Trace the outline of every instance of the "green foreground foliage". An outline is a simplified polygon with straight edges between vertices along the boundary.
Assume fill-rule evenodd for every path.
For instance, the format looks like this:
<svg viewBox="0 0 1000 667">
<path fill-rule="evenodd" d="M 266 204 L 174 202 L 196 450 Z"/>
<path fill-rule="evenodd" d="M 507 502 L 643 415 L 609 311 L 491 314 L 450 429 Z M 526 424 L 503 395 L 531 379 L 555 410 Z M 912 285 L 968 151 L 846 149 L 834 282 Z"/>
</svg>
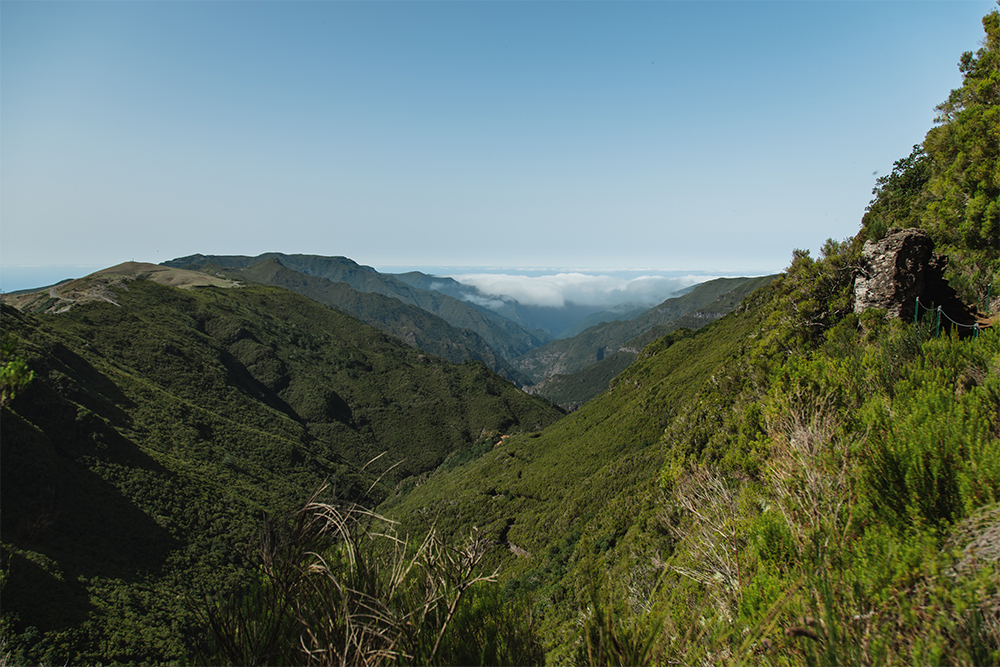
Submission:
<svg viewBox="0 0 1000 667">
<path fill-rule="evenodd" d="M 289 519 L 266 527 L 262 537 L 261 564 L 245 586 L 226 601 L 210 603 L 205 614 L 210 632 L 205 658 L 213 664 L 254 665 L 361 665 L 422 664 L 465 665 L 538 664 L 543 658 L 541 648 L 520 608 L 501 601 L 495 573 L 486 574 L 479 566 L 491 543 L 474 532 L 458 546 L 444 544 L 433 529 L 417 544 L 400 538 L 391 522 L 363 508 L 321 502 L 314 498 Z"/>
</svg>

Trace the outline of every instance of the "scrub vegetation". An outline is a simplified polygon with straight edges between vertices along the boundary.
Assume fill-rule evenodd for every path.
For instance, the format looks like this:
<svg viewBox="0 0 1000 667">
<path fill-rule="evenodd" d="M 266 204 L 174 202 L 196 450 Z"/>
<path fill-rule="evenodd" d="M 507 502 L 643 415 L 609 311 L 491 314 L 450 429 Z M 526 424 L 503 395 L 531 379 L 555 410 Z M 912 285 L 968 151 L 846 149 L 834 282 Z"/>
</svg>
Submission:
<svg viewBox="0 0 1000 667">
<path fill-rule="evenodd" d="M 960 60 L 966 83 L 941 108 L 942 116 L 921 147 L 879 182 L 857 238 L 826 244 L 819 259 L 797 250 L 785 274 L 745 299 L 735 312 L 678 341 L 667 337 L 650 344 L 606 392 L 542 433 L 512 438 L 489 456 L 440 476 L 384 507 L 407 523 L 432 515 L 437 526 L 461 530 L 471 519 L 493 531 L 506 550 L 502 556 L 505 595 L 531 603 L 552 664 L 996 664 L 1000 655 L 1000 337 L 995 329 L 960 337 L 958 329 L 938 334 L 934 321 L 891 321 L 883 311 L 852 312 L 852 282 L 864 240 L 883 237 L 889 227 L 922 226 L 952 258 L 948 276 L 967 303 L 995 311 L 1000 243 L 1000 160 L 996 116 L 1000 94 L 1000 13 L 985 17 L 985 47 Z"/>
<path fill-rule="evenodd" d="M 551 404 L 525 394 L 478 362 L 451 364 L 410 347 L 346 315 L 286 290 L 264 287 L 177 289 L 139 278 L 100 276 L 90 279 L 115 298 L 76 305 L 65 312 L 32 314 L 1 306 L 5 337 L 2 458 L 3 608 L 11 662 L 75 663 L 181 660 L 191 655 L 200 626 L 196 612 L 202 602 L 238 586 L 254 567 L 261 519 L 291 511 L 325 482 L 329 499 L 375 504 L 404 479 L 432 471 L 453 455 L 519 430 L 538 430 L 562 416 Z"/>
<path fill-rule="evenodd" d="M 785 273 L 752 292 L 731 313 L 701 328 L 655 339 L 601 393 L 568 416 L 516 389 L 478 363 L 446 364 L 299 295 L 266 286 L 180 291 L 138 279 L 115 288 L 118 304 L 91 303 L 58 315 L 35 315 L 3 307 L 5 365 L 15 358 L 33 373 L 3 405 L 3 659 L 9 663 L 190 662 L 220 664 L 983 665 L 1000 663 L 1000 331 L 939 328 L 930 318 L 902 322 L 879 310 L 853 311 L 853 281 L 864 243 L 894 227 L 921 226 L 951 258 L 948 276 L 966 303 L 996 312 L 1000 293 L 1000 121 L 1000 11 L 985 16 L 985 46 L 961 58 L 964 86 L 950 96 L 922 145 L 879 182 L 857 237 L 825 244 L 818 258 L 797 249 Z"/>
</svg>

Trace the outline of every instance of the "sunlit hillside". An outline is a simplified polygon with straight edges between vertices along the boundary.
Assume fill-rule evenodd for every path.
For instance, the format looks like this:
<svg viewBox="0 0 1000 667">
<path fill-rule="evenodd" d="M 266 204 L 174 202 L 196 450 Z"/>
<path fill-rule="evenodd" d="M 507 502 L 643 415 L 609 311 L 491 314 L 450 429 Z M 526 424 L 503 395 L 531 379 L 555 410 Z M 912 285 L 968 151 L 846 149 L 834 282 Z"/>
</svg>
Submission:
<svg viewBox="0 0 1000 667">
<path fill-rule="evenodd" d="M 963 83 L 939 106 L 934 128 L 875 185 L 856 236 L 827 240 L 818 253 L 790 248 L 783 273 L 742 282 L 740 297 L 716 293 L 681 314 L 705 313 L 715 298 L 731 299 L 697 327 L 659 320 L 638 332 L 610 322 L 633 361 L 588 367 L 604 387 L 578 400 L 571 414 L 522 390 L 475 359 L 454 364 L 415 346 L 417 315 L 393 304 L 382 331 L 315 299 L 342 289 L 313 283 L 248 257 L 228 276 L 197 255 L 184 259 L 201 273 L 126 265 L 36 295 L 3 297 L 0 354 L 2 597 L 0 664 L 441 665 L 1000 665 L 1000 42 L 1000 9 L 983 17 L 984 44 L 958 60 Z M 362 269 L 350 260 L 309 255 L 298 260 L 355 276 L 448 311 L 460 303 Z M 317 289 L 311 294 L 251 282 L 265 273 Z M 498 337 L 514 348 L 531 332 L 513 329 Z M 482 323 L 481 310 L 461 308 L 452 313 Z M 443 327 L 445 340 L 475 342 Z"/>
</svg>

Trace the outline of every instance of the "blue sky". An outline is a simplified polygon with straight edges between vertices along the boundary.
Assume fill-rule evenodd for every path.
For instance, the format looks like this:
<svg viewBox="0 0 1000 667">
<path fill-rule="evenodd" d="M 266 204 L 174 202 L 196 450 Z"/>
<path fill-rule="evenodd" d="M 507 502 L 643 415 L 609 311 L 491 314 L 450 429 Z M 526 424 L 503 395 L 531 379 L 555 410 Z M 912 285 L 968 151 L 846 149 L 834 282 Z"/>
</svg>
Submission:
<svg viewBox="0 0 1000 667">
<path fill-rule="evenodd" d="M 53 267 L 102 267 L 128 260 L 158 262 L 192 253 L 253 254 L 269 251 L 342 255 L 375 267 L 471 267 L 516 273 L 530 269 L 763 274 L 784 269 L 795 247 L 817 250 L 824 240 L 854 235 L 875 182 L 932 127 L 935 107 L 959 83 L 958 57 L 981 44 L 981 17 L 997 6 L 992 0 L 940 2 L 191 2 L 3 2 L 0 6 L 0 263 L 4 290 L 18 289 L 17 277 Z"/>
</svg>

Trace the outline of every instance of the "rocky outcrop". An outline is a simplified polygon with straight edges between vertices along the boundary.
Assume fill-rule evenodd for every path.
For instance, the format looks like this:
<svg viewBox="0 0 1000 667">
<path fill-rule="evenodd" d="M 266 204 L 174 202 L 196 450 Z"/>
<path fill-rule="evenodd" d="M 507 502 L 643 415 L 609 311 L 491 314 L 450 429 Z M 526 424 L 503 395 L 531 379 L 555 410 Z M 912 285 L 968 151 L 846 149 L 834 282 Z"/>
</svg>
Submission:
<svg viewBox="0 0 1000 667">
<path fill-rule="evenodd" d="M 859 313 L 872 308 L 885 309 L 891 317 L 912 319 L 917 298 L 925 295 L 928 280 L 941 280 L 940 271 L 944 265 L 943 257 L 933 252 L 934 242 L 926 233 L 918 229 L 901 229 L 891 228 L 885 238 L 878 241 L 867 241 L 863 247 L 861 265 L 855 280 L 855 312 Z"/>
<path fill-rule="evenodd" d="M 858 313 L 874 308 L 884 309 L 890 317 L 913 320 L 918 297 L 922 308 L 942 307 L 944 313 L 954 322 L 971 324 L 974 319 L 969 309 L 958 298 L 943 276 L 948 260 L 946 256 L 934 253 L 934 240 L 923 230 L 912 228 L 907 229 L 891 228 L 883 239 L 864 243 L 860 267 L 855 278 L 855 291 L 854 311 Z"/>
</svg>

